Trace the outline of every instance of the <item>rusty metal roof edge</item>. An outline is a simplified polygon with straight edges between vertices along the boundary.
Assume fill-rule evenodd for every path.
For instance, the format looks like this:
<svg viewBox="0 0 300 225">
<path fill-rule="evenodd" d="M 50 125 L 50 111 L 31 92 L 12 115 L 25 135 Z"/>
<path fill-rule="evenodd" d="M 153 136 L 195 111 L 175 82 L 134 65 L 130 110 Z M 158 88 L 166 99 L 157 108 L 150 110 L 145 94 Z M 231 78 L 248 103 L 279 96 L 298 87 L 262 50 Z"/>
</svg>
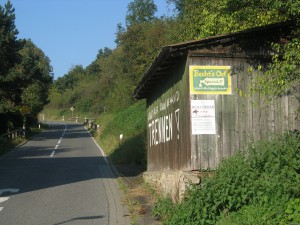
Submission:
<svg viewBox="0 0 300 225">
<path fill-rule="evenodd" d="M 184 49 L 188 55 L 188 51 L 192 47 L 196 47 L 200 45 L 217 42 L 217 41 L 227 39 L 227 41 L 231 41 L 236 38 L 249 34 L 253 32 L 267 32 L 271 29 L 278 28 L 286 26 L 291 26 L 294 22 L 288 21 L 283 22 L 262 26 L 248 29 L 228 34 L 221 35 L 208 37 L 203 39 L 184 42 L 171 45 L 163 46 L 161 50 L 150 66 L 147 70 L 137 86 L 132 96 L 137 100 L 146 97 L 138 95 L 144 87 L 145 83 L 150 79 L 157 66 L 167 59 L 170 53 L 181 51 Z"/>
</svg>

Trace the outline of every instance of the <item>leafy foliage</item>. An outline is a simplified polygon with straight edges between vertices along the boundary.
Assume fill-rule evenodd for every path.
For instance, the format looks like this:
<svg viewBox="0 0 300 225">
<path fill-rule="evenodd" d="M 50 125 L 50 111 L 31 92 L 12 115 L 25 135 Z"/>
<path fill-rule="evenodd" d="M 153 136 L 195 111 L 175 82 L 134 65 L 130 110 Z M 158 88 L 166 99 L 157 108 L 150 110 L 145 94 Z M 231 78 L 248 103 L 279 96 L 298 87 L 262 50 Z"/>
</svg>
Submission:
<svg viewBox="0 0 300 225">
<path fill-rule="evenodd" d="M 5 78 L 5 76 L 8 72 L 20 59 L 20 57 L 18 53 L 20 49 L 21 49 L 23 45 L 23 41 L 22 40 L 18 40 L 17 37 L 18 31 L 15 25 L 15 16 L 14 11 L 15 11 L 10 1 L 8 1 L 3 8 L 0 4 L 0 20 L 1 24 L 0 29 L 0 69 L 1 79 Z"/>
<path fill-rule="evenodd" d="M 286 203 L 285 214 L 280 222 L 281 225 L 288 224 L 293 224 L 295 225 L 300 223 L 300 198 L 295 198 Z"/>
<path fill-rule="evenodd" d="M 296 204 L 299 200 L 300 186 L 300 146 L 299 135 L 295 134 L 289 134 L 280 137 L 276 137 L 269 141 L 261 141 L 249 146 L 247 150 L 248 156 L 246 157 L 240 153 L 233 157 L 225 160 L 222 162 L 212 177 L 205 178 L 200 186 L 194 186 L 189 192 L 183 202 L 173 205 L 166 204 L 167 208 L 161 207 L 162 203 L 156 209 L 156 214 L 161 215 L 162 209 L 164 213 L 164 224 L 249 224 L 296 224 L 299 218 L 299 210 Z M 287 220 L 286 214 L 290 215 Z"/>
<path fill-rule="evenodd" d="M 58 91 L 58 92 L 63 93 L 68 89 L 73 89 L 77 84 L 80 78 L 84 76 L 85 72 L 82 66 L 78 65 L 76 66 L 74 66 L 65 76 L 61 77 L 60 77 L 56 80 L 55 85 Z"/>
<path fill-rule="evenodd" d="M 249 28 L 287 20 L 289 18 L 288 15 L 281 13 L 281 8 L 278 8 L 275 1 L 264 1 L 248 0 L 242 1 L 234 0 L 216 1 L 194 0 L 172 0 L 176 5 L 177 9 L 179 10 L 178 33 L 181 41 L 200 39 L 209 36 L 229 33 Z"/>
<path fill-rule="evenodd" d="M 126 18 L 126 24 L 129 26 L 146 22 L 150 22 L 154 20 L 154 15 L 157 10 L 157 6 L 155 5 L 153 0 L 133 0 L 135 1 L 129 3 Z"/>
<path fill-rule="evenodd" d="M 250 88 L 250 93 L 260 92 L 262 94 L 268 97 L 271 96 L 279 96 L 283 94 L 287 94 L 289 91 L 296 92 L 292 90 L 298 87 L 300 80 L 300 39 L 295 35 L 291 40 L 286 40 L 282 43 L 274 43 L 273 47 L 277 53 L 273 57 L 272 64 L 269 64 L 266 70 L 263 74 L 257 75 Z"/>
</svg>

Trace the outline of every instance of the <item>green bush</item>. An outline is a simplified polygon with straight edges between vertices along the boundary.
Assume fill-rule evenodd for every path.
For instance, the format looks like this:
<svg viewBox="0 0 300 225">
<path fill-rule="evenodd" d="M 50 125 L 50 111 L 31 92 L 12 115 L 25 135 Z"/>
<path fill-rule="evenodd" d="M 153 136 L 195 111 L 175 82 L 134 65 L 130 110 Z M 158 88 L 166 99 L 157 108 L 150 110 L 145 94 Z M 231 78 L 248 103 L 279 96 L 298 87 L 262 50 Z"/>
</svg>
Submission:
<svg viewBox="0 0 300 225">
<path fill-rule="evenodd" d="M 165 220 L 165 219 L 170 217 L 172 214 L 173 204 L 171 198 L 167 196 L 168 197 L 160 198 L 158 199 L 156 203 L 153 207 L 152 209 L 152 213 L 156 216 L 157 219 Z"/>
<path fill-rule="evenodd" d="M 175 204 L 167 210 L 164 207 L 164 213 L 165 217 L 164 224 L 206 224 L 215 224 L 226 225 L 243 224 L 247 225 L 268 224 L 296 224 L 299 220 L 299 206 L 297 203 L 300 196 L 300 144 L 299 137 L 295 134 L 287 134 L 268 141 L 260 141 L 248 147 L 246 156 L 240 152 L 233 157 L 227 159 L 222 161 L 212 177 L 205 178 L 201 185 L 192 187 L 188 192 L 186 197 L 181 203 Z M 155 215 L 160 215 L 160 207 L 156 207 Z"/>
<path fill-rule="evenodd" d="M 282 206 L 279 204 L 273 205 L 270 203 L 271 204 L 259 205 L 252 204 L 244 206 L 239 210 L 235 212 L 232 212 L 228 214 L 222 214 L 220 220 L 216 223 L 219 225 L 263 225 L 278 224 L 278 220 L 276 217 L 276 213 L 282 211 Z"/>
<path fill-rule="evenodd" d="M 293 199 L 286 203 L 285 213 L 282 220 L 280 221 L 280 225 L 290 224 L 291 225 L 296 225 L 300 224 L 300 198 L 295 198 L 297 199 Z"/>
</svg>

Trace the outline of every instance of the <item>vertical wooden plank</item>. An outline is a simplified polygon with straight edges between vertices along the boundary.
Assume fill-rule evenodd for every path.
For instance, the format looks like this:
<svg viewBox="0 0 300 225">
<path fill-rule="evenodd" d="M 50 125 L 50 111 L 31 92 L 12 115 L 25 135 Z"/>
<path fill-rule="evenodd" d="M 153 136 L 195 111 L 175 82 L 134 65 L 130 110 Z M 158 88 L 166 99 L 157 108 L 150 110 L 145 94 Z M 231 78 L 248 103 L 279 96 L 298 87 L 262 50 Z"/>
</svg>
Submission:
<svg viewBox="0 0 300 225">
<path fill-rule="evenodd" d="M 239 137 L 238 139 L 239 133 L 239 119 L 238 94 L 236 90 L 237 90 L 238 86 L 238 78 L 243 70 L 243 68 L 239 67 L 235 62 L 232 66 L 232 69 L 233 73 L 231 79 L 232 77 L 232 90 L 233 106 L 234 110 L 233 115 L 235 119 L 234 120 L 232 135 L 234 137 L 232 140 L 231 146 L 231 150 L 235 151 L 235 150 L 239 148 Z M 232 61 L 234 62 L 234 58 Z M 232 154 L 233 152 L 229 153 Z"/>
<path fill-rule="evenodd" d="M 294 92 L 293 95 L 290 96 L 290 101 L 291 103 L 290 108 L 291 118 L 293 122 L 292 123 L 291 128 L 292 130 L 296 129 L 300 130 L 300 108 L 299 104 L 300 102 L 300 98 L 299 93 Z M 297 100 L 297 96 L 296 98 L 297 94 L 298 95 L 298 99 Z M 300 90 L 300 87 L 299 88 Z"/>
<path fill-rule="evenodd" d="M 285 124 L 284 124 L 282 132 L 287 132 L 285 131 L 289 130 L 290 124 L 289 109 L 288 99 L 288 95 L 284 95 L 283 97 L 282 95 L 283 107 L 283 117 L 284 115 L 283 121 L 285 121 Z"/>
<path fill-rule="evenodd" d="M 223 100 L 221 96 L 216 96 L 215 99 L 216 117 L 216 143 L 215 147 L 216 155 L 216 166 L 218 163 L 223 157 L 223 145 L 224 131 L 223 126 L 224 126 L 223 122 L 224 120 L 222 112 L 224 107 Z"/>
<path fill-rule="evenodd" d="M 274 99 L 272 99 L 270 103 L 270 105 L 268 123 L 269 130 L 273 133 L 275 132 L 275 114 L 274 103 Z"/>
<path fill-rule="evenodd" d="M 227 158 L 231 156 L 235 153 L 236 149 L 231 144 L 235 142 L 234 140 L 235 138 L 234 133 L 236 120 L 235 115 L 235 107 L 234 96 L 230 95 L 226 96 L 223 96 L 223 105 L 222 109 L 223 121 L 223 146 L 222 159 Z"/>
<path fill-rule="evenodd" d="M 276 133 L 280 133 L 281 131 L 281 121 L 282 117 L 281 102 L 279 98 L 274 98 L 274 100 L 276 103 L 276 108 L 275 125 Z"/>
<path fill-rule="evenodd" d="M 237 115 L 238 127 L 237 132 L 238 146 L 236 147 L 240 148 L 241 147 L 242 139 L 243 139 L 244 127 L 243 120 L 244 122 L 244 104 L 243 100 L 242 93 L 245 89 L 244 90 L 244 85 L 243 78 L 244 74 L 243 73 L 239 73 L 237 79 L 237 87 L 239 91 L 236 95 L 237 97 L 237 104 L 236 106 L 238 110 L 237 111 L 238 114 Z"/>
<path fill-rule="evenodd" d="M 289 95 L 288 98 L 288 107 L 289 111 L 288 109 L 289 124 L 288 128 L 289 130 L 293 130 L 294 129 L 293 126 L 294 128 L 294 123 L 292 115 L 293 115 L 292 110 L 292 95 Z"/>
<path fill-rule="evenodd" d="M 185 68 L 183 80 L 182 93 L 185 93 L 182 104 L 184 104 L 184 107 L 181 107 L 179 113 L 181 119 L 180 122 L 181 127 L 185 127 L 185 131 L 184 135 L 181 140 L 181 149 L 184 154 L 184 155 L 179 156 L 185 161 L 180 163 L 181 164 L 183 169 L 186 170 L 194 170 L 200 168 L 195 166 L 194 162 L 192 165 L 192 161 L 195 156 L 195 154 L 191 149 L 191 133 L 190 112 L 190 101 L 189 80 L 189 70 L 190 58 L 188 58 L 186 63 Z M 180 129 L 183 130 L 183 128 Z"/>
<path fill-rule="evenodd" d="M 214 100 L 215 108 L 215 117 L 216 129 L 216 133 L 208 136 L 210 152 L 210 162 L 209 169 L 214 169 L 217 167 L 220 157 L 222 157 L 223 153 L 223 148 L 224 147 L 219 144 L 220 138 L 218 138 L 219 134 L 219 131 L 217 123 L 219 123 L 218 115 L 222 117 L 220 118 L 220 122 L 223 128 L 223 117 L 222 113 L 223 101 L 223 95 L 208 95 L 208 99 L 213 100 Z M 209 65 L 217 66 L 221 66 L 226 65 L 227 67 L 227 59 L 221 58 L 209 58 L 207 57 L 206 59 L 208 63 L 210 60 L 211 64 Z M 219 130 L 222 131 L 222 128 Z M 222 112 L 217 112 L 220 111 Z"/>
</svg>

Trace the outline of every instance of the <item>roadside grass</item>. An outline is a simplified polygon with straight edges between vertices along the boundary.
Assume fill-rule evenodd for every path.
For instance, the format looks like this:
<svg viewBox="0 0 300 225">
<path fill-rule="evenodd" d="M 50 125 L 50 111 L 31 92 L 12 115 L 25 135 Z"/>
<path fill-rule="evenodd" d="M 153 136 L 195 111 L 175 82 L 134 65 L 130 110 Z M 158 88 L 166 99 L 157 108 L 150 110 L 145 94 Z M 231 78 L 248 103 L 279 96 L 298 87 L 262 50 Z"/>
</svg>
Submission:
<svg viewBox="0 0 300 225">
<path fill-rule="evenodd" d="M 118 112 L 114 113 L 102 113 L 95 123 L 100 124 L 100 128 L 96 135 L 97 142 L 100 142 L 106 153 L 111 161 L 116 164 L 133 164 L 146 165 L 146 115 L 145 111 L 146 106 L 144 101 L 139 101 L 128 108 Z M 124 136 L 120 139 L 120 135 Z"/>
</svg>

